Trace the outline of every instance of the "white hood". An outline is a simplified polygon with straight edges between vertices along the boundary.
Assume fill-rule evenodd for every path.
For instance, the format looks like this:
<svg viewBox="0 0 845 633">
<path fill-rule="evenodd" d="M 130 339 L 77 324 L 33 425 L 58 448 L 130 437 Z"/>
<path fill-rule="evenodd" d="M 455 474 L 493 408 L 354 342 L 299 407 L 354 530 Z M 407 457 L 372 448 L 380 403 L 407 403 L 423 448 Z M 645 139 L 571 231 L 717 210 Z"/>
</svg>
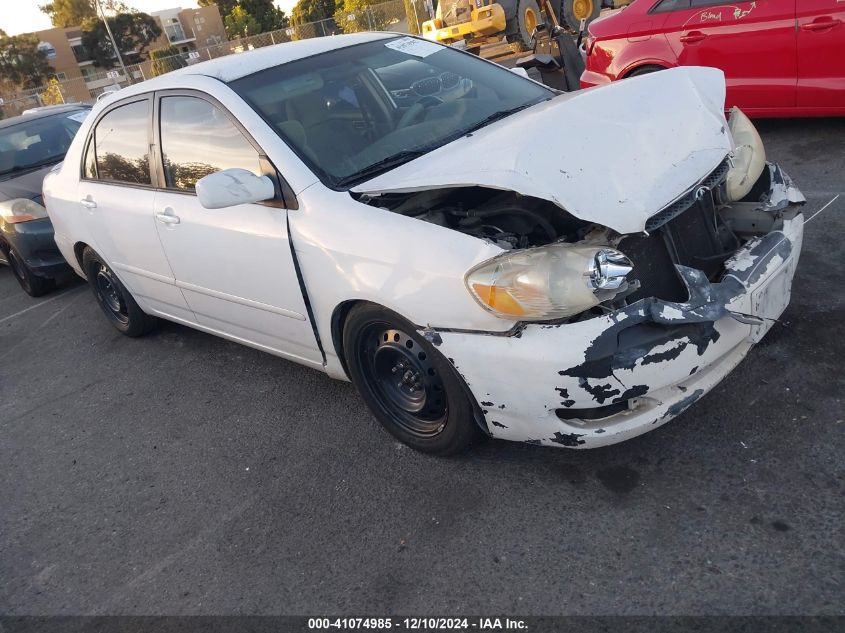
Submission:
<svg viewBox="0 0 845 633">
<path fill-rule="evenodd" d="M 723 72 L 715 68 L 681 67 L 617 82 L 606 86 L 560 96 L 485 127 L 352 189 L 356 192 L 373 194 L 476 185 L 511 191 L 551 201 L 579 219 L 596 222 L 623 234 L 643 231 L 647 219 L 674 201 L 717 167 L 733 147 L 724 114 L 725 84 Z"/>
</svg>

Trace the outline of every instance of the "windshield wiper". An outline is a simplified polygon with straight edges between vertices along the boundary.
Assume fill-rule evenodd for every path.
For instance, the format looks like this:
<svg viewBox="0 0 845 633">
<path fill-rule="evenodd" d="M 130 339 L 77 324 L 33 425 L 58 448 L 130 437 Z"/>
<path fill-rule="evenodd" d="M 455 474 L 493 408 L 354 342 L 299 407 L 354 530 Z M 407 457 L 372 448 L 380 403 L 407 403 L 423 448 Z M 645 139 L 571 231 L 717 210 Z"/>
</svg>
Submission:
<svg viewBox="0 0 845 633">
<path fill-rule="evenodd" d="M 16 166 L 9 170 L 2 172 L 0 176 L 7 176 L 13 174 L 38 169 L 53 164 L 57 163 L 62 161 L 62 155 L 57 157 L 54 157 L 35 163 L 24 165 Z"/>
<path fill-rule="evenodd" d="M 497 111 L 481 120 L 466 130 L 462 131 L 461 136 L 469 134 L 489 124 L 509 116 L 517 112 L 537 104 L 540 103 L 536 101 L 520 105 L 509 109 Z M 545 101 L 550 99 L 544 99 Z"/>
<path fill-rule="evenodd" d="M 412 160 L 428 152 L 428 148 L 417 148 L 419 149 L 404 150 L 380 160 L 354 173 L 340 179 L 336 182 L 336 186 L 342 187 L 351 186 L 363 181 L 369 179 Z"/>
</svg>

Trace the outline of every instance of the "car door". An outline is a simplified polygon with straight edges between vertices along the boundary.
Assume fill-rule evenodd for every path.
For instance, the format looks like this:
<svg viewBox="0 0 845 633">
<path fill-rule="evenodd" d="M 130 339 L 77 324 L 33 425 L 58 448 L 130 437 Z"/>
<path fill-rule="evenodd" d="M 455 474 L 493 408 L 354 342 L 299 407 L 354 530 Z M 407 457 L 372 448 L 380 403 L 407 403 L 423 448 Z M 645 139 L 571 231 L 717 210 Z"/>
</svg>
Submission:
<svg viewBox="0 0 845 633">
<path fill-rule="evenodd" d="M 845 107 L 845 0 L 800 0 L 797 11 L 798 69 L 798 106 L 804 108 L 830 108 L 842 111 Z"/>
<path fill-rule="evenodd" d="M 229 168 L 243 168 L 257 174 L 277 176 L 275 170 L 254 142 L 223 107 L 206 94 L 191 92 L 157 92 L 156 118 L 158 123 L 158 168 L 163 186 L 154 199 L 157 230 L 178 285 L 201 326 L 229 337 L 271 350 L 300 362 L 321 366 L 322 357 L 308 314 L 288 235 L 287 210 L 280 201 L 241 205 L 220 209 L 203 209 L 195 193 L 196 182 L 205 175 Z"/>
<path fill-rule="evenodd" d="M 671 12 L 664 26 L 667 38 L 681 65 L 695 65 L 717 67 L 725 72 L 727 87 L 726 107 L 738 106 L 747 110 L 775 108 L 791 108 L 795 106 L 797 73 L 795 21 L 795 0 L 766 0 L 740 1 L 732 4 L 703 0 L 691 0 L 689 7 Z"/>
<path fill-rule="evenodd" d="M 194 317 L 176 284 L 159 238 L 153 214 L 155 198 L 155 176 L 151 169 L 150 154 L 152 119 L 152 97 L 143 95 L 122 102 L 104 112 L 92 127 L 87 143 L 78 190 L 80 208 L 94 243 L 90 245 L 106 260 L 144 309 L 179 320 L 194 322 Z"/>
</svg>

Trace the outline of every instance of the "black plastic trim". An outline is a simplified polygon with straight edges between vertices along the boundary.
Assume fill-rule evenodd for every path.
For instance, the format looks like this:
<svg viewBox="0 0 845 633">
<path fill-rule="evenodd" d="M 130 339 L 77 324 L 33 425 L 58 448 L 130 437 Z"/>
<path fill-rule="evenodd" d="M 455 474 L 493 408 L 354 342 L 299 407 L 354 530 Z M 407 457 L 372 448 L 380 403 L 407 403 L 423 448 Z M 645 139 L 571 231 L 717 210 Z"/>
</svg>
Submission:
<svg viewBox="0 0 845 633">
<path fill-rule="evenodd" d="M 322 357 L 324 368 L 327 364 L 327 357 L 317 327 L 312 306 L 297 257 L 293 241 L 290 225 L 289 217 L 286 213 L 286 226 L 291 254 L 297 278 L 305 305 L 307 315 L 313 331 L 317 345 Z"/>
</svg>

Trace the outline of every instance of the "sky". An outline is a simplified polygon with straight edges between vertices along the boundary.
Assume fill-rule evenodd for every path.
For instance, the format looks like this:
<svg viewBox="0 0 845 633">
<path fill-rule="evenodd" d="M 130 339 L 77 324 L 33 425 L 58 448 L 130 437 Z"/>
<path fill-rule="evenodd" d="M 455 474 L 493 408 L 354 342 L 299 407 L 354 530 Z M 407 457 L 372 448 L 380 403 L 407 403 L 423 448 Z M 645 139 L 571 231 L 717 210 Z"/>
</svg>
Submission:
<svg viewBox="0 0 845 633">
<path fill-rule="evenodd" d="M 39 10 L 38 5 L 46 4 L 48 0 L 0 0 L 0 26 L 7 34 L 12 35 L 51 28 L 51 24 L 48 16 Z M 178 7 L 183 8 L 191 8 L 196 7 L 196 0 L 127 0 L 126 4 L 140 11 L 147 12 Z M 277 6 L 289 13 L 296 0 L 274 0 Z M 14 9 L 10 8 L 14 3 Z"/>
</svg>

